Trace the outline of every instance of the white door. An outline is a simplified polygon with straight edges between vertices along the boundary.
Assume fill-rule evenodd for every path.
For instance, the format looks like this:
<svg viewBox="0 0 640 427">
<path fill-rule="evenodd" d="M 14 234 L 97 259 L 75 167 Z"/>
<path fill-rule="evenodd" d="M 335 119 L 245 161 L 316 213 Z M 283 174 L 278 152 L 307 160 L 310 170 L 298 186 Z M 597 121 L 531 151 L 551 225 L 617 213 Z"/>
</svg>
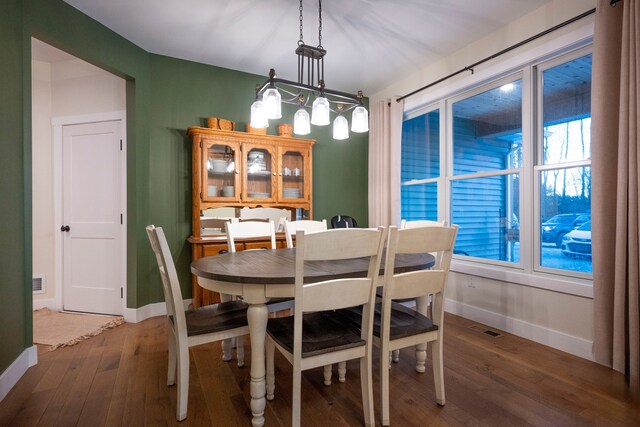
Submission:
<svg viewBox="0 0 640 427">
<path fill-rule="evenodd" d="M 121 120 L 63 126 L 62 132 L 63 148 L 63 222 L 60 226 L 63 240 L 63 306 L 64 310 L 109 314 L 122 314 L 121 288 L 123 284 L 122 233 L 123 235 L 121 164 Z"/>
</svg>

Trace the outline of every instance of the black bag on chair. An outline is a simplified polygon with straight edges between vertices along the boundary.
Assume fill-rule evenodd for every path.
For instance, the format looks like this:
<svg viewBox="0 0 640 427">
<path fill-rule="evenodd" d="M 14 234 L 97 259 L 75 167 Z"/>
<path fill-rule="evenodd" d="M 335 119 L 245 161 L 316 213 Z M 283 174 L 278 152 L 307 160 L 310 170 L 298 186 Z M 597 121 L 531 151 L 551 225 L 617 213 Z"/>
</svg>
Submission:
<svg viewBox="0 0 640 427">
<path fill-rule="evenodd" d="M 357 228 L 358 226 L 356 221 L 353 217 L 344 215 L 336 215 L 331 220 L 331 224 L 332 228 Z"/>
</svg>

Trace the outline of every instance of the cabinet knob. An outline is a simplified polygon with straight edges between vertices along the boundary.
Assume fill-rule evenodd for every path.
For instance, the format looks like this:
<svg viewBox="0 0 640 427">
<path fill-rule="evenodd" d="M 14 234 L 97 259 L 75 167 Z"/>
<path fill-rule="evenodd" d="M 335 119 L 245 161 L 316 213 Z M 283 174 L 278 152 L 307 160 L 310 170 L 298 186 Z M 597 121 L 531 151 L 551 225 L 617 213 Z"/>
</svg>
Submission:
<svg viewBox="0 0 640 427">
<path fill-rule="evenodd" d="M 273 172 L 273 176 L 276 176 L 278 174 L 275 172 Z"/>
<path fill-rule="evenodd" d="M 239 174 L 239 170 L 235 170 L 235 173 L 238 174 Z"/>
</svg>

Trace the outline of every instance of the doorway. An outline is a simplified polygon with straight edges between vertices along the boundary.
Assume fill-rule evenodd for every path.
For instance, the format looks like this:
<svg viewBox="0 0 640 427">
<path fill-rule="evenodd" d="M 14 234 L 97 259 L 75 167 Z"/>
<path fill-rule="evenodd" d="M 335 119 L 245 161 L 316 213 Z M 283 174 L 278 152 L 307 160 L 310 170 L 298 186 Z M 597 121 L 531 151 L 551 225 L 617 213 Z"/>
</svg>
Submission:
<svg viewBox="0 0 640 427">
<path fill-rule="evenodd" d="M 32 38 L 32 80 L 33 260 L 33 276 L 44 277 L 44 289 L 33 296 L 34 309 L 45 307 L 55 310 L 67 310 L 93 313 L 121 315 L 126 307 L 126 115 L 125 80 Z"/>
</svg>

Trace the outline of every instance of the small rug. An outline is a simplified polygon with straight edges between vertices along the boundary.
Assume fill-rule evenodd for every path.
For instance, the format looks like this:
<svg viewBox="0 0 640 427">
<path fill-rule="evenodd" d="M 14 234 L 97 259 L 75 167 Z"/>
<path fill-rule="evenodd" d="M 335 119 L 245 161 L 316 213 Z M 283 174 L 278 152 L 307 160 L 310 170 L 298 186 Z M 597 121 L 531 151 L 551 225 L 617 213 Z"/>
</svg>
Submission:
<svg viewBox="0 0 640 427">
<path fill-rule="evenodd" d="M 116 327 L 124 322 L 124 317 L 65 313 L 52 311 L 45 308 L 33 311 L 33 343 L 49 345 L 48 351 L 52 351 L 58 348 L 66 346 L 70 346 L 97 335 L 108 329 Z"/>
</svg>

